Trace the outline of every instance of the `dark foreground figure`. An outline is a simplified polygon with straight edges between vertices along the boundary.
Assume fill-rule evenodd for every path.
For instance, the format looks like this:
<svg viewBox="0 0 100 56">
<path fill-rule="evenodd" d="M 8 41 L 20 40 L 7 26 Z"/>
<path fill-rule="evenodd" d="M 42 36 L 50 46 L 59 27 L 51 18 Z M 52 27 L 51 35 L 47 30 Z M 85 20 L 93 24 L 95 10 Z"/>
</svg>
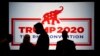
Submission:
<svg viewBox="0 0 100 56">
<path fill-rule="evenodd" d="M 34 25 L 35 31 L 37 34 L 40 34 L 38 38 L 36 46 L 36 50 L 37 56 L 39 55 L 40 56 L 40 55 L 43 56 L 47 56 L 48 55 L 49 45 L 49 37 L 45 30 L 44 29 L 42 24 L 40 23 L 38 23 Z"/>
<path fill-rule="evenodd" d="M 76 51 L 75 45 L 73 41 L 67 39 L 68 37 L 68 32 L 64 30 L 62 33 L 63 40 L 62 40 L 58 42 L 57 43 L 56 52 L 56 56 L 75 56 L 75 49 Z"/>
<path fill-rule="evenodd" d="M 30 41 L 30 35 L 27 34 L 24 36 L 23 43 L 21 43 L 20 47 L 21 55 L 33 55 L 33 54 L 35 51 L 35 47 L 34 46 Z"/>
</svg>

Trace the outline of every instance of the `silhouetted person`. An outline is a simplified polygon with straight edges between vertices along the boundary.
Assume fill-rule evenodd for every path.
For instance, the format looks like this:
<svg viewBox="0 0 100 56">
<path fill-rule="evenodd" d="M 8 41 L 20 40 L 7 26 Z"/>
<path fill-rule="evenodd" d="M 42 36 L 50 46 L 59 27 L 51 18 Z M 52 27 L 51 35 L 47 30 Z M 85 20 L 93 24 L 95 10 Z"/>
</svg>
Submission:
<svg viewBox="0 0 100 56">
<path fill-rule="evenodd" d="M 27 34 L 24 36 L 23 43 L 22 42 L 20 46 L 21 54 L 24 55 L 31 55 L 34 50 L 35 52 L 34 48 L 35 50 L 34 46 L 30 41 L 30 35 Z M 33 54 L 34 54 L 34 53 L 33 52 Z"/>
<path fill-rule="evenodd" d="M 6 36 L 2 35 L 4 36 L 0 36 L 0 52 L 1 50 L 4 51 L 9 51 L 10 49 L 9 44 L 12 40 L 12 35 L 10 33 L 9 35 L 7 34 Z"/>
<path fill-rule="evenodd" d="M 68 37 L 68 32 L 64 30 L 62 33 L 62 38 L 64 39 L 58 42 L 57 41 L 56 53 L 57 51 L 56 55 L 59 56 L 75 56 L 75 49 L 76 51 L 75 45 L 73 41 L 67 39 Z"/>
<path fill-rule="evenodd" d="M 34 25 L 35 31 L 37 34 L 40 34 L 38 38 L 36 46 L 37 50 L 37 53 L 42 56 L 43 55 L 44 55 L 48 54 L 49 46 L 49 39 L 48 35 L 44 29 L 42 24 L 40 23 L 38 23 Z"/>
<path fill-rule="evenodd" d="M 6 35 L 2 34 L 0 36 L 0 51 L 1 55 L 8 55 L 6 54 L 10 53 L 10 48 L 9 44 L 12 40 L 12 35 L 10 34 L 4 34 Z"/>
</svg>

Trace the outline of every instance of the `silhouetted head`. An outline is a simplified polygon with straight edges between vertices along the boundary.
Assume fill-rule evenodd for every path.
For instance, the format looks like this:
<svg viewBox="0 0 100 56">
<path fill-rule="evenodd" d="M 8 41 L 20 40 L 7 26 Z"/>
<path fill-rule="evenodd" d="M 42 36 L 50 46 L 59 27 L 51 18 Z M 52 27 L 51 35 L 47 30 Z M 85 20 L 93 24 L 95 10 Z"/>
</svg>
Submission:
<svg viewBox="0 0 100 56">
<path fill-rule="evenodd" d="M 62 37 L 64 41 L 65 40 L 68 38 L 68 33 L 65 29 L 62 33 Z"/>
<path fill-rule="evenodd" d="M 34 25 L 35 31 L 37 34 L 41 34 L 44 29 L 42 24 L 40 23 L 38 23 Z"/>
<path fill-rule="evenodd" d="M 24 42 L 25 43 L 30 42 L 30 35 L 28 34 L 27 33 L 24 37 L 23 43 Z"/>
</svg>

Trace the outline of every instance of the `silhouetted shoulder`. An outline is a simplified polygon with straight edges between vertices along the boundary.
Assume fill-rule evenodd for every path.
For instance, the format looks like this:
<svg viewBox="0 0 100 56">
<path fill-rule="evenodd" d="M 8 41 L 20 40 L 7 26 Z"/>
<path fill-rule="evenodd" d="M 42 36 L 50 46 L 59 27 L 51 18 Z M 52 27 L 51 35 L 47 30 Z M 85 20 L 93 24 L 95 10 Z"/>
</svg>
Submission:
<svg viewBox="0 0 100 56">
<path fill-rule="evenodd" d="M 56 42 L 59 43 L 65 43 L 63 42 L 68 43 L 73 43 L 74 45 L 74 41 L 69 40 L 65 41 L 61 40 L 61 41 Z"/>
<path fill-rule="evenodd" d="M 28 51 L 29 50 L 33 50 L 34 47 L 32 43 L 22 43 L 20 46 L 20 50 L 24 50 Z"/>
<path fill-rule="evenodd" d="M 67 40 L 67 42 L 75 44 L 73 43 L 75 42 L 71 40 Z"/>
<path fill-rule="evenodd" d="M 57 49 L 60 48 L 58 49 L 63 49 L 64 48 L 68 50 L 75 50 L 75 43 L 74 42 L 70 40 L 65 40 L 67 41 L 60 40 L 62 41 L 58 41 L 57 44 Z"/>
</svg>

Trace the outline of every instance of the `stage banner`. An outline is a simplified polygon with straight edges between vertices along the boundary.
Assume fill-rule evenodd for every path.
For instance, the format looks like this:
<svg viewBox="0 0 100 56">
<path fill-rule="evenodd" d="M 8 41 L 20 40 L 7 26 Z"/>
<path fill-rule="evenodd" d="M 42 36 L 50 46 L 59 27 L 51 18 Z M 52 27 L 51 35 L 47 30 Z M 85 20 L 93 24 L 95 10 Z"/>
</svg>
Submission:
<svg viewBox="0 0 100 56">
<path fill-rule="evenodd" d="M 54 50 L 56 49 L 56 45 L 58 41 L 62 40 L 62 31 L 64 30 L 68 31 L 68 32 L 69 37 L 67 38 L 75 42 L 76 48 L 78 50 L 94 50 L 94 37 L 95 39 L 94 32 L 94 2 L 57 2 L 59 3 L 55 2 L 9 2 L 9 34 L 12 34 L 13 36 L 13 40 L 10 44 L 11 51 L 12 50 L 19 50 L 20 46 L 20 45 L 23 41 L 24 36 L 25 34 L 29 34 L 31 36 L 30 41 L 32 43 L 35 45 L 37 42 L 37 41 L 39 34 L 36 34 L 34 31 L 34 25 L 39 22 L 43 24 L 45 31 L 48 33 L 50 42 L 49 45 L 49 50 Z"/>
</svg>

